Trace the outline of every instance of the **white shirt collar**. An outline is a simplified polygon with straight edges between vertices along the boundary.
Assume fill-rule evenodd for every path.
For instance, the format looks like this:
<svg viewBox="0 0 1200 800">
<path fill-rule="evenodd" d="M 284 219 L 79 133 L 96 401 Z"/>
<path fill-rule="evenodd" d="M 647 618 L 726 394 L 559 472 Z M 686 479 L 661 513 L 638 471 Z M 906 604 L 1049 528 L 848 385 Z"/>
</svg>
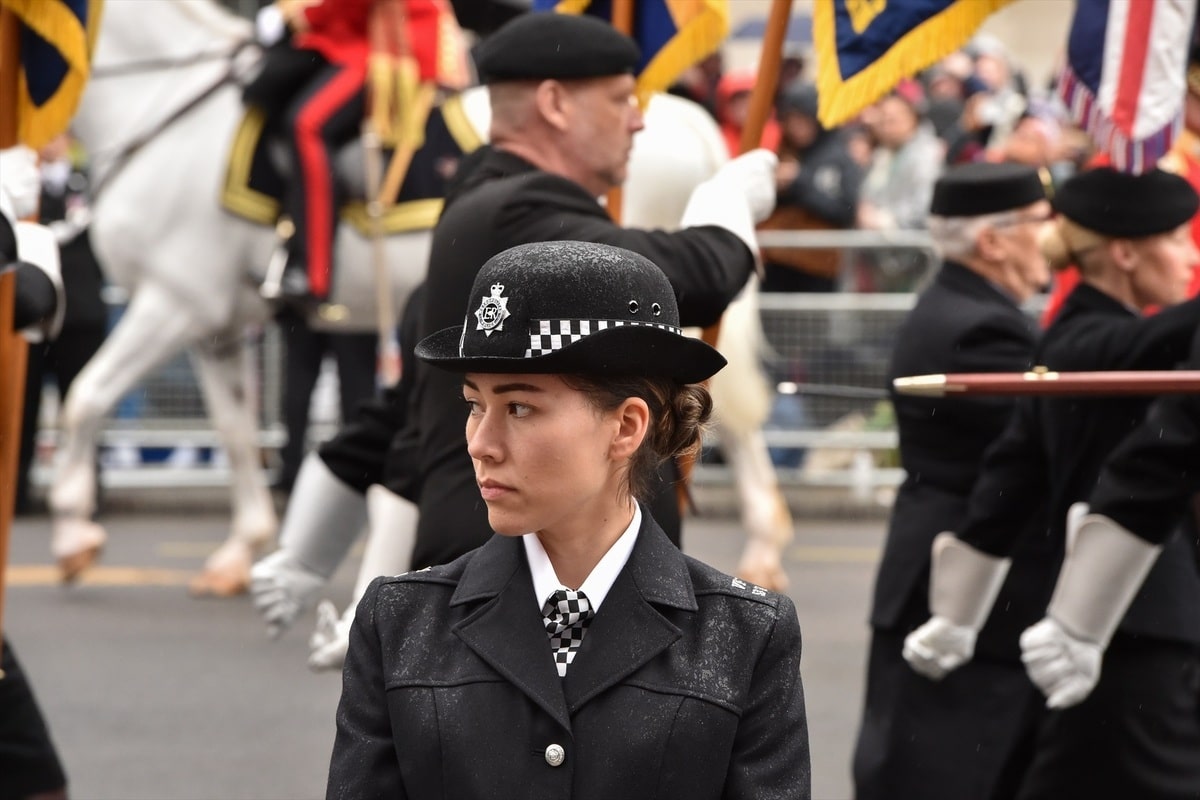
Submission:
<svg viewBox="0 0 1200 800">
<path fill-rule="evenodd" d="M 629 558 L 641 526 L 642 514 L 639 503 L 634 503 L 635 510 L 631 523 L 596 565 L 579 588 L 587 597 L 593 609 L 597 611 Z M 540 612 L 547 598 L 555 591 L 566 588 L 558 578 L 546 552 L 536 534 L 530 532 L 522 537 L 532 577 L 534 590 Z"/>
</svg>

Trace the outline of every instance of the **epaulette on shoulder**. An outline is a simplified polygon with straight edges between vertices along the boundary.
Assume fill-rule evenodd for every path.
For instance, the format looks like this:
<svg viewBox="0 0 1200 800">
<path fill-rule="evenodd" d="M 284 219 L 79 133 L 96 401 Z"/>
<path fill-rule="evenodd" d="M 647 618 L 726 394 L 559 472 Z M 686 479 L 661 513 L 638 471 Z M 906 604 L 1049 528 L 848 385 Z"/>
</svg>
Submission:
<svg viewBox="0 0 1200 800">
<path fill-rule="evenodd" d="M 457 575 L 451 575 L 446 565 L 435 567 L 426 567 L 418 570 L 414 570 L 385 578 L 383 583 L 388 584 L 411 583 L 432 583 L 450 585 L 455 585 L 458 581 Z"/>
<path fill-rule="evenodd" d="M 774 592 L 739 578 L 724 573 L 702 562 L 693 559 L 691 564 L 694 589 L 696 596 L 718 594 L 759 602 L 775 609 L 778 605 L 780 596 Z"/>
</svg>

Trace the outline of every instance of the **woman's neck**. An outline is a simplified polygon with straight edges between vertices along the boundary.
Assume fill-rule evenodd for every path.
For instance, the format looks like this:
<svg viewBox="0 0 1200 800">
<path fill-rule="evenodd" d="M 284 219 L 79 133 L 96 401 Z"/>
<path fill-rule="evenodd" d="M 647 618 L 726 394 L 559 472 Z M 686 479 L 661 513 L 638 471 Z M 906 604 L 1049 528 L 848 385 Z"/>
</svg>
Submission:
<svg viewBox="0 0 1200 800">
<path fill-rule="evenodd" d="M 1094 288 L 1133 309 L 1142 310 L 1141 304 L 1137 302 L 1132 286 L 1126 274 L 1115 269 L 1081 273 L 1081 280 Z"/>
<path fill-rule="evenodd" d="M 634 501 L 628 500 L 623 503 L 617 503 L 605 512 L 586 515 L 586 528 L 548 529 L 537 532 L 537 536 L 551 563 L 559 580 L 569 588 L 578 589 L 603 557 L 627 529 L 634 516 Z"/>
</svg>

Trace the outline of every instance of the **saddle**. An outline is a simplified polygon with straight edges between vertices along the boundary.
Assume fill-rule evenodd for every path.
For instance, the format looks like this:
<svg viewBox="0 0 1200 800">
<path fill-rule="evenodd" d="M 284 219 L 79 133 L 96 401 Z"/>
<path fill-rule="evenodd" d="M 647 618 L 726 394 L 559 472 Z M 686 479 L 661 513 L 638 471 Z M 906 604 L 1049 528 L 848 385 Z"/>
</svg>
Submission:
<svg viewBox="0 0 1200 800">
<path fill-rule="evenodd" d="M 387 235 L 433 227 L 441 211 L 447 182 L 453 176 L 462 157 L 484 144 L 466 117 L 459 96 L 454 96 L 432 110 L 426 123 L 424 145 L 415 153 L 395 203 L 386 208 L 382 229 Z M 281 215 L 282 197 L 291 177 L 287 150 L 282 136 L 271 128 L 267 114 L 256 106 L 247 106 L 235 134 L 227 159 L 221 199 L 222 207 L 237 216 L 263 225 L 274 226 Z M 370 235 L 370 221 L 366 205 L 365 155 L 361 140 L 356 139 L 340 149 L 334 159 L 334 174 L 347 200 L 339 210 L 340 218 L 364 236 Z M 391 156 L 391 150 L 384 150 L 384 169 Z"/>
</svg>

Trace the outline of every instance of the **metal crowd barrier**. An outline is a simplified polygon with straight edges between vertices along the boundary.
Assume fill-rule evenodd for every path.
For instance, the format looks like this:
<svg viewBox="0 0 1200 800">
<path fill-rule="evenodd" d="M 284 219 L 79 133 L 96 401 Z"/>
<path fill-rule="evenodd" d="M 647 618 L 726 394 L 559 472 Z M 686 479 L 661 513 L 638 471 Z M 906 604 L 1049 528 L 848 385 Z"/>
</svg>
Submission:
<svg viewBox="0 0 1200 800">
<path fill-rule="evenodd" d="M 920 231 L 882 232 L 856 231 L 763 232 L 762 245 L 799 248 L 842 248 L 847 261 L 864 252 L 892 251 L 923 256 L 923 267 L 909 277 L 913 291 L 878 293 L 846 291 L 823 294 L 761 293 L 759 299 L 764 337 L 763 367 L 777 394 L 764 435 L 783 485 L 849 487 L 860 491 L 897 485 L 903 476 L 895 457 L 896 434 L 886 396 L 886 371 L 896 330 L 915 301 L 916 292 L 937 265 L 927 233 Z M 182 355 L 164 366 L 121 401 L 101 437 L 102 482 L 113 488 L 197 487 L 225 485 L 230 478 L 217 437 L 207 421 L 202 398 L 188 358 Z M 279 330 L 272 323 L 247 335 L 250 395 L 258 398 L 259 444 L 266 452 L 268 468 L 286 437 L 282 419 L 284 342 Z M 336 380 L 330 363 L 313 395 L 309 443 L 316 443 L 333 434 L 339 424 Z M 47 389 L 33 481 L 44 486 L 49 479 L 56 432 L 57 398 Z M 728 483 L 732 477 L 714 446 L 698 466 L 694 477 L 699 484 Z M 843 276 L 872 266 L 855 263 L 852 271 L 844 263 Z M 119 314 L 123 298 L 110 296 L 115 315 Z M 1035 302 L 1028 311 L 1034 315 L 1041 307 Z"/>
</svg>

